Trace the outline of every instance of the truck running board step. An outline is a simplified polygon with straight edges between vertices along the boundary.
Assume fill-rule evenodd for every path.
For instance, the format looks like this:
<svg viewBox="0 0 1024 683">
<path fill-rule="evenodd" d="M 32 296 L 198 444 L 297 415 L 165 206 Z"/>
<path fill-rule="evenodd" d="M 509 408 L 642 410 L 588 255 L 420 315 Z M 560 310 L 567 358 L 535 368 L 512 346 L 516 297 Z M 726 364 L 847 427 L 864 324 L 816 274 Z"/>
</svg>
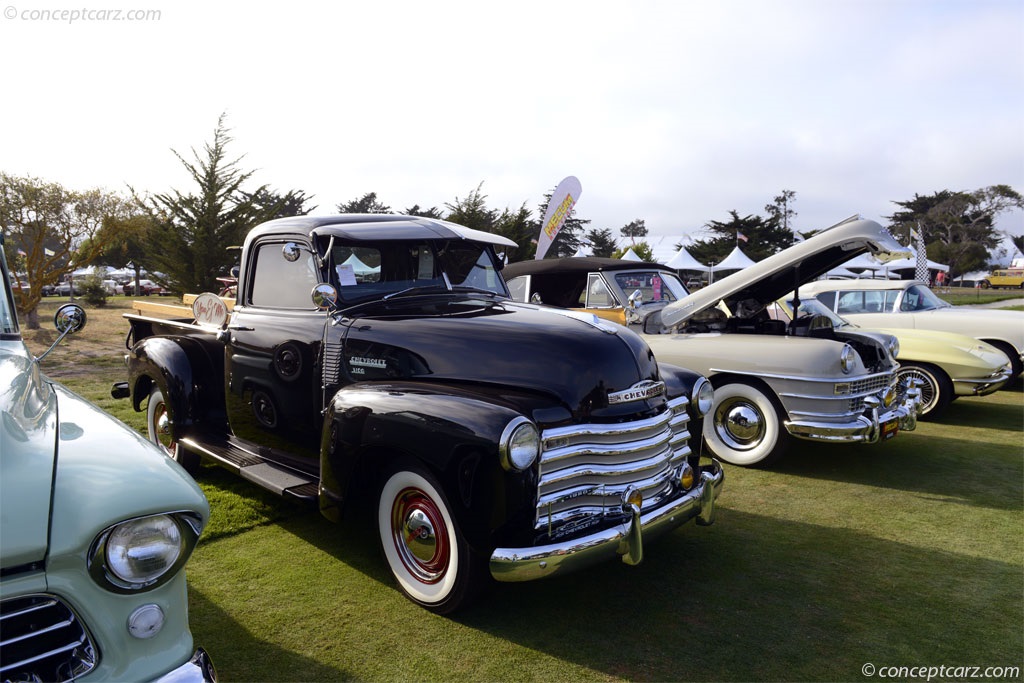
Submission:
<svg viewBox="0 0 1024 683">
<path fill-rule="evenodd" d="M 318 497 L 318 483 L 316 479 L 305 476 L 293 470 L 269 463 L 258 456 L 230 442 L 219 440 L 213 443 L 186 437 L 179 440 L 179 445 L 190 451 L 211 459 L 238 473 L 242 477 L 280 496 L 295 499 L 316 505 Z"/>
</svg>

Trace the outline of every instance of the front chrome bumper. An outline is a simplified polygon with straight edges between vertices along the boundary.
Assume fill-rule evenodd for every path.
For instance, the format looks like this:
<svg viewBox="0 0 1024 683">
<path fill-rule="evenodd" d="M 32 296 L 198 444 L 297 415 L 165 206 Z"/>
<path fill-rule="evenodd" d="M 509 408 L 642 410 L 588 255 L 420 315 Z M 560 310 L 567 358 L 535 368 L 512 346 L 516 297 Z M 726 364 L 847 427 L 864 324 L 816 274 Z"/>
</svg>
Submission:
<svg viewBox="0 0 1024 683">
<path fill-rule="evenodd" d="M 701 473 L 701 482 L 691 490 L 662 506 L 645 513 L 634 506 L 631 521 L 583 537 L 541 546 L 521 548 L 496 548 L 491 555 L 489 567 L 493 579 L 504 582 L 528 581 L 578 570 L 618 556 L 628 564 L 638 564 L 643 558 L 643 543 L 677 527 L 695 517 L 699 525 L 713 524 L 715 513 L 715 502 L 721 492 L 725 473 L 717 461 L 713 461 L 715 470 Z"/>
<path fill-rule="evenodd" d="M 975 379 L 965 378 L 953 379 L 954 391 L 955 395 L 960 396 L 982 396 L 993 393 L 1003 386 L 1010 379 L 1012 371 L 1009 365 L 1006 365 L 997 372 L 987 377 Z"/>
<path fill-rule="evenodd" d="M 916 429 L 918 415 L 920 407 L 920 390 L 916 388 L 907 389 L 904 399 L 886 410 L 878 404 L 870 406 L 861 414 L 846 422 L 831 422 L 808 420 L 788 420 L 784 423 L 788 432 L 795 437 L 807 440 L 838 443 L 874 443 L 894 436 L 899 431 L 912 431 Z"/>
<path fill-rule="evenodd" d="M 187 662 L 157 679 L 154 683 L 216 683 L 217 679 L 215 668 L 209 656 L 203 648 L 197 648 L 191 659 Z"/>
</svg>

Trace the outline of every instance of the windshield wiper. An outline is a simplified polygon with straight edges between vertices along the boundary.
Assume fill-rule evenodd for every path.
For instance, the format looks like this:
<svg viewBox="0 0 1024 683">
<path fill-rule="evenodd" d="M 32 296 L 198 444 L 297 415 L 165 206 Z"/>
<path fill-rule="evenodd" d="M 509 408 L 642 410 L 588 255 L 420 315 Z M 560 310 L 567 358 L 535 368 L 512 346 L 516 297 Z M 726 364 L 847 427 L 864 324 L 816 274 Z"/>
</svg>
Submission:
<svg viewBox="0 0 1024 683">
<path fill-rule="evenodd" d="M 450 291 L 448 287 L 444 285 L 434 284 L 429 285 L 423 285 L 411 287 L 387 294 L 381 298 L 382 302 L 395 298 L 422 293 L 428 292 L 432 290 L 439 290 L 443 292 L 447 292 Z"/>
<path fill-rule="evenodd" d="M 497 292 L 487 289 L 473 286 L 463 285 L 457 285 L 452 288 L 453 291 L 483 294 L 491 297 L 504 296 Z"/>
</svg>

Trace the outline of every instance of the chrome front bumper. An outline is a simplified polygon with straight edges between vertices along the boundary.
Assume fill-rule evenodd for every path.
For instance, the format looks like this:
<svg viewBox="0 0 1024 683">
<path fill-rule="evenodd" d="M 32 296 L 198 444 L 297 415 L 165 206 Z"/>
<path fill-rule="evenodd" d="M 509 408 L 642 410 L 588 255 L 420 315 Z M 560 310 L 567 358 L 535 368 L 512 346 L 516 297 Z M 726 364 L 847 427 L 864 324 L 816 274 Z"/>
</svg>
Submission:
<svg viewBox="0 0 1024 683">
<path fill-rule="evenodd" d="M 883 408 L 877 400 L 861 414 L 846 422 L 831 422 L 808 420 L 788 420 L 784 423 L 788 432 L 795 437 L 814 441 L 848 443 L 874 443 L 894 436 L 899 431 L 912 431 L 916 429 L 918 412 L 920 407 L 920 390 L 916 388 L 907 389 L 905 399 L 887 409 Z"/>
<path fill-rule="evenodd" d="M 715 502 L 721 492 L 724 478 L 724 473 L 718 461 L 714 461 L 714 472 L 702 472 L 700 483 L 691 490 L 662 506 L 645 513 L 633 506 L 631 522 L 606 529 L 587 536 L 547 545 L 522 548 L 496 548 L 491 555 L 489 566 L 493 579 L 504 582 L 528 581 L 574 571 L 619 556 L 626 564 L 637 564 L 643 559 L 643 543 L 677 527 L 695 517 L 699 525 L 713 524 L 715 513 Z"/>
<path fill-rule="evenodd" d="M 952 380 L 954 387 L 954 393 L 958 396 L 982 396 L 993 393 L 1003 386 L 1011 377 L 1011 367 L 1007 365 L 997 372 L 985 378 L 971 379 L 960 378 Z"/>
<path fill-rule="evenodd" d="M 201 648 L 197 648 L 191 659 L 187 662 L 157 679 L 154 683 L 216 683 L 217 679 L 215 668 L 208 654 Z"/>
</svg>

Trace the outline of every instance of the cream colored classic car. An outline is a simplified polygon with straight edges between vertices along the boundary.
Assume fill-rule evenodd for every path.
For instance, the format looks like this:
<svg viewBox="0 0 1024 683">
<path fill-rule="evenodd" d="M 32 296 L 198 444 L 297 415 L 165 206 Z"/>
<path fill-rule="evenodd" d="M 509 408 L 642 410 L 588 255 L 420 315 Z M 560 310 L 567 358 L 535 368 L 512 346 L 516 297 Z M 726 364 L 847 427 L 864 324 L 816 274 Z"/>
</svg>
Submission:
<svg viewBox="0 0 1024 683">
<path fill-rule="evenodd" d="M 964 335 L 939 331 L 892 328 L 872 328 L 872 331 L 893 335 L 899 342 L 896 358 L 900 365 L 897 374 L 900 378 L 911 378 L 917 381 L 921 394 L 919 418 L 933 420 L 941 416 L 955 398 L 963 396 L 985 396 L 998 390 L 1009 380 L 1011 371 L 1009 361 L 1005 354 L 997 348 L 979 340 Z M 800 315 L 822 315 L 831 318 L 835 329 L 857 327 L 830 310 L 816 299 L 806 298 L 800 302 Z M 792 293 L 776 303 L 770 310 L 772 317 L 788 322 L 793 319 Z"/>
<path fill-rule="evenodd" d="M 1008 356 L 1012 364 L 1012 375 L 1017 378 L 1024 370 L 1024 312 L 988 309 L 966 306 L 953 306 L 939 298 L 926 284 L 918 281 L 844 280 L 823 280 L 808 283 L 800 293 L 813 296 L 847 320 L 861 326 L 875 328 L 907 328 L 936 330 L 963 334 L 986 342 L 998 348 Z"/>
<path fill-rule="evenodd" d="M 658 360 L 694 369 L 708 377 L 715 386 L 714 406 L 703 422 L 706 445 L 721 459 L 736 465 L 768 465 L 783 454 L 791 437 L 831 443 L 877 442 L 915 428 L 920 391 L 898 381 L 893 353 L 896 349 L 895 337 L 855 329 L 834 330 L 828 317 L 805 317 L 789 323 L 771 319 L 766 307 L 806 277 L 814 278 L 853 256 L 866 251 L 901 259 L 906 253 L 880 225 L 861 220 L 836 227 L 694 293 L 678 297 L 682 282 L 664 266 L 629 262 L 610 263 L 588 269 L 585 259 L 568 258 L 511 264 L 503 271 L 515 299 L 557 305 L 607 316 L 614 310 L 625 322 L 641 321 L 645 332 L 668 332 L 644 336 Z M 590 291 L 610 292 L 611 299 L 599 302 Z"/>
</svg>

